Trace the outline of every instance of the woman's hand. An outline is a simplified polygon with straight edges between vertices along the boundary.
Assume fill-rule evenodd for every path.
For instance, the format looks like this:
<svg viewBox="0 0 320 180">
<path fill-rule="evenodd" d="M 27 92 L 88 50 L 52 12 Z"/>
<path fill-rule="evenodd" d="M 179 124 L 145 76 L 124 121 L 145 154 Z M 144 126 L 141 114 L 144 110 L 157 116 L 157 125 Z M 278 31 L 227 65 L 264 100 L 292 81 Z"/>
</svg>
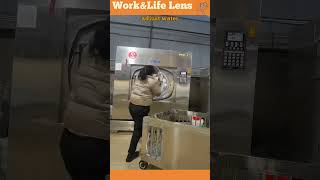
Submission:
<svg viewBox="0 0 320 180">
<path fill-rule="evenodd" d="M 158 74 L 154 74 L 153 76 L 156 80 L 161 81 L 159 75 Z"/>
</svg>

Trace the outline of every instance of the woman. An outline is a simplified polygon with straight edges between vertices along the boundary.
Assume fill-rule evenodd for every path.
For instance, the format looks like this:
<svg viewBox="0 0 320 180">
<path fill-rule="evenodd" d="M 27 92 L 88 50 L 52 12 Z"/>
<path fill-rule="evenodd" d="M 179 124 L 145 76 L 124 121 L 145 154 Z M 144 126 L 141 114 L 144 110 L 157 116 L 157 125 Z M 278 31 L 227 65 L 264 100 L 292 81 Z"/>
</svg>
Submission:
<svg viewBox="0 0 320 180">
<path fill-rule="evenodd" d="M 93 56 L 89 63 L 82 63 L 78 66 L 74 66 L 73 68 L 77 68 L 71 76 L 71 84 L 70 97 L 65 110 L 64 119 L 64 131 L 61 138 L 60 147 L 62 156 L 67 170 L 73 180 L 104 180 L 109 172 L 109 133 L 107 123 L 109 116 L 109 87 L 109 67 L 107 63 L 109 43 L 107 37 L 108 33 L 105 28 L 96 31 L 90 44 L 89 53 Z"/>
<path fill-rule="evenodd" d="M 139 152 L 136 152 L 136 148 L 142 133 L 143 117 L 148 115 L 153 99 L 153 97 L 161 95 L 161 84 L 157 75 L 158 71 L 155 67 L 147 65 L 140 72 L 137 80 L 135 80 L 132 91 L 130 97 L 129 111 L 134 121 L 134 132 L 133 132 L 127 158 L 126 157 L 126 162 L 130 162 L 139 156 Z"/>
</svg>

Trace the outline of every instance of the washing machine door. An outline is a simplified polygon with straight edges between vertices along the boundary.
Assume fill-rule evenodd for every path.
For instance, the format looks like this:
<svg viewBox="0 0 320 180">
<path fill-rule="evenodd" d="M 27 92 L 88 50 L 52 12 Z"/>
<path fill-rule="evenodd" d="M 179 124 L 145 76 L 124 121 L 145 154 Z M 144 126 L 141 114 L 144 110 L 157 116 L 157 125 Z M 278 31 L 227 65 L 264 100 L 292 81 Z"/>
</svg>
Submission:
<svg viewBox="0 0 320 180">
<path fill-rule="evenodd" d="M 161 95 L 153 98 L 155 100 L 153 101 L 171 100 L 174 98 L 175 90 L 175 77 L 173 71 L 175 70 L 171 69 L 163 68 L 159 68 L 160 71 L 159 76 L 160 74 L 161 88 Z M 132 88 L 134 84 L 134 83 L 138 78 L 138 76 L 140 72 L 143 67 L 139 66 L 137 67 L 133 66 L 131 70 L 131 75 L 129 91 L 129 96 L 130 96 Z"/>
</svg>

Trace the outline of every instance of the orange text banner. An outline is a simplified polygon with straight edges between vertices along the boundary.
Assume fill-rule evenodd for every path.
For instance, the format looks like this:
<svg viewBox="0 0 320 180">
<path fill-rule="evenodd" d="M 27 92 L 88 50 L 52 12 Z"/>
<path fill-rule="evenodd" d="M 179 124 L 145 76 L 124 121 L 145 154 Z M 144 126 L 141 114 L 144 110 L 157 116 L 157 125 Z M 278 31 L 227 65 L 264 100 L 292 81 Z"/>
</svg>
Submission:
<svg viewBox="0 0 320 180">
<path fill-rule="evenodd" d="M 210 180 L 210 170 L 112 170 L 111 173 L 110 180 L 161 180 Z"/>
<path fill-rule="evenodd" d="M 151 1 L 145 0 L 110 0 L 111 15 L 179 15 L 202 16 L 210 16 L 210 0 L 149 0 Z"/>
</svg>

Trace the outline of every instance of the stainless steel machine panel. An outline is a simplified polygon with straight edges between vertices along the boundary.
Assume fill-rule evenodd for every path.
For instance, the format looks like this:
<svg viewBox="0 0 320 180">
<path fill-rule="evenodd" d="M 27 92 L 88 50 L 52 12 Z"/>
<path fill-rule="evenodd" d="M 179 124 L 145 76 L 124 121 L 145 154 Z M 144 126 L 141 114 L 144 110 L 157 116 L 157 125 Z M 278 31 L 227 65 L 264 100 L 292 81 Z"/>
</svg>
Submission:
<svg viewBox="0 0 320 180">
<path fill-rule="evenodd" d="M 128 101 L 130 97 L 131 88 L 134 81 L 139 73 L 139 70 L 145 65 L 153 65 L 158 67 L 161 73 L 163 81 L 162 82 L 162 93 L 159 97 L 155 97 L 154 102 L 152 105 L 150 114 L 167 110 L 174 108 L 188 111 L 190 83 L 190 73 L 192 57 L 191 53 L 183 53 L 167 50 L 154 49 L 130 47 L 126 47 L 118 46 L 115 65 L 115 72 L 113 78 L 113 88 L 112 92 L 113 96 L 112 101 L 112 120 L 132 120 L 128 110 Z M 113 123 L 111 123 L 111 129 L 113 129 Z"/>
<path fill-rule="evenodd" d="M 210 100 L 209 102 L 210 86 L 210 72 L 208 68 L 193 68 L 192 70 L 192 74 L 190 86 L 189 108 L 190 111 L 202 112 L 206 113 L 209 112 L 209 106 Z"/>
<path fill-rule="evenodd" d="M 144 48 L 130 47 L 118 46 L 117 48 L 116 61 L 128 65 L 126 64 L 133 65 L 131 64 L 144 65 L 155 65 L 159 67 L 186 68 L 190 68 L 192 64 L 190 63 L 192 63 L 191 59 L 192 57 L 191 53 L 181 53 L 174 51 L 168 50 L 154 49 Z"/>
<path fill-rule="evenodd" d="M 230 152 L 245 154 L 250 154 L 251 150 L 251 142 L 252 122 L 254 98 L 255 81 L 257 57 L 258 48 L 254 38 L 249 38 L 248 34 L 250 25 L 248 21 L 237 19 L 216 19 L 216 33 L 214 41 L 215 45 L 214 52 L 214 61 L 212 75 L 213 86 L 211 94 L 213 101 L 213 105 L 211 109 L 213 128 L 211 137 L 211 142 L 215 151 Z"/>
<path fill-rule="evenodd" d="M 319 44 L 320 30 L 320 25 L 319 21 L 314 21 L 299 27 L 294 28 L 292 32 L 289 35 L 289 53 L 290 63 L 288 67 L 288 98 L 290 110 L 288 117 L 289 124 L 287 133 L 290 134 L 288 141 L 290 142 L 290 148 L 296 150 L 290 153 L 294 161 L 313 162 L 320 163 L 320 138 L 319 129 L 320 125 L 319 121 L 320 117 L 319 109 L 320 101 L 320 85 L 319 81 L 320 77 Z"/>
</svg>

